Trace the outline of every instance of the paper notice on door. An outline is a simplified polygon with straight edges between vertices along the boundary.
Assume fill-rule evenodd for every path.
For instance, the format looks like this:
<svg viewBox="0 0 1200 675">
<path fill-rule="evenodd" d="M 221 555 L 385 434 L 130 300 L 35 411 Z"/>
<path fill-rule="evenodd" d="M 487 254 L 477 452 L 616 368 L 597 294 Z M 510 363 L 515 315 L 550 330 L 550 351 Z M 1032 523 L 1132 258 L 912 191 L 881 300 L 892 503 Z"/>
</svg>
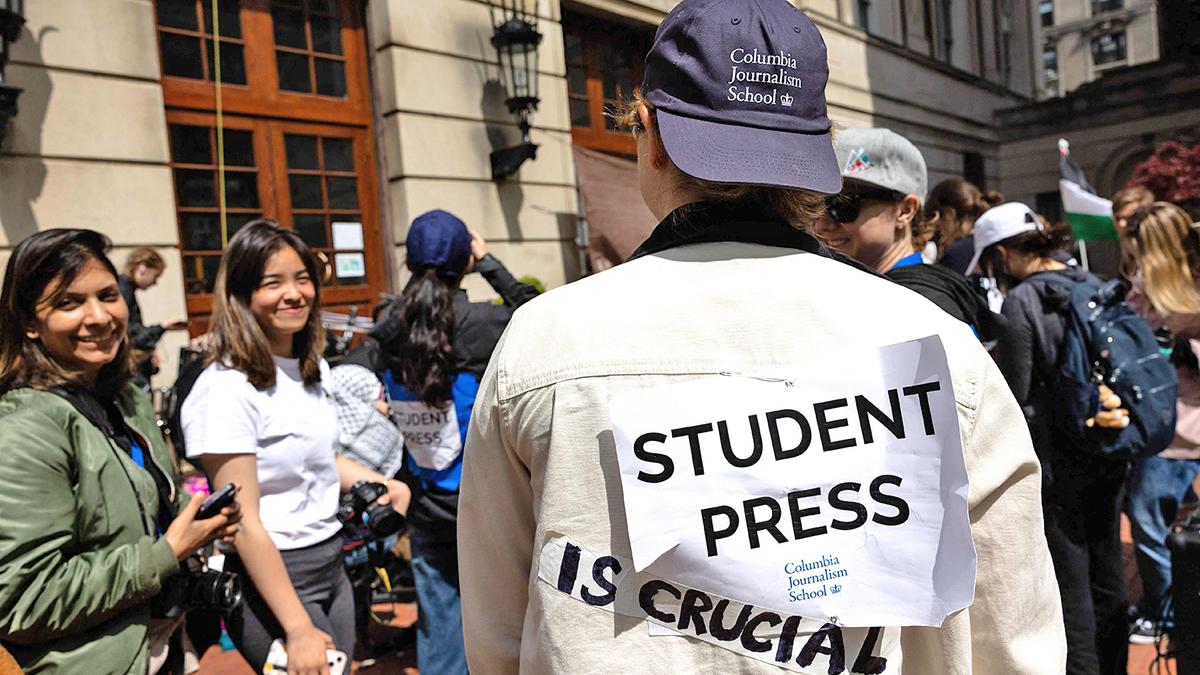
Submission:
<svg viewBox="0 0 1200 675">
<path fill-rule="evenodd" d="M 360 250 L 365 249 L 363 231 L 363 225 L 359 222 L 332 222 L 332 229 L 334 248 L 340 250 Z"/>
<path fill-rule="evenodd" d="M 336 253 L 335 260 L 336 274 L 338 278 L 352 278 L 365 276 L 365 258 L 363 253 Z"/>
</svg>

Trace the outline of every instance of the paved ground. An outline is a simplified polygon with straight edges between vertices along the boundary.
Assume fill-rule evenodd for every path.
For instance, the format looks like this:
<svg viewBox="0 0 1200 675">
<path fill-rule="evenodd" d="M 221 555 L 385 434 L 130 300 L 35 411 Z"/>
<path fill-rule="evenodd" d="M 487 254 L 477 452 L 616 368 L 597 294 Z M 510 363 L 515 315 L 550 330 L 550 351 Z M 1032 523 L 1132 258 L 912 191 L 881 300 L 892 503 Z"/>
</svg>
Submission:
<svg viewBox="0 0 1200 675">
<path fill-rule="evenodd" d="M 418 675 L 415 656 L 415 647 L 411 647 L 387 658 L 355 663 L 353 672 L 362 675 Z M 214 646 L 202 657 L 200 675 L 255 675 L 255 671 L 250 668 L 242 657 L 236 651 L 222 652 L 219 646 Z M 378 616 L 382 619 L 388 620 L 391 630 L 381 627 L 371 633 L 373 638 L 382 640 L 397 636 L 416 623 L 416 604 L 397 604 L 395 605 L 377 605 L 375 609 Z"/>
<path fill-rule="evenodd" d="M 1129 675 L 1178 675 L 1174 660 L 1162 659 L 1155 665 L 1156 649 L 1154 645 L 1131 645 L 1127 671 Z M 1134 560 L 1134 551 L 1127 517 L 1122 514 L 1122 531 L 1121 535 L 1124 551 L 1127 586 L 1130 602 L 1135 602 L 1141 599 L 1141 584 Z M 1165 651 L 1168 646 L 1164 644 L 1159 647 Z M 1196 486 L 1200 489 L 1200 480 Z"/>
</svg>

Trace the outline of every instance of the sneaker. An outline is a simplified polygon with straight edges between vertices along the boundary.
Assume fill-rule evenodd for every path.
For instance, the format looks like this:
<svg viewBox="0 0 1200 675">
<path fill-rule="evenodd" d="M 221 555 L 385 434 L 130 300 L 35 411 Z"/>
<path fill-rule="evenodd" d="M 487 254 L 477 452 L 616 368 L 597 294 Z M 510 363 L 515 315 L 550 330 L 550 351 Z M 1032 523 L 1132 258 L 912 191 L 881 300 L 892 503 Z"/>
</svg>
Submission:
<svg viewBox="0 0 1200 675">
<path fill-rule="evenodd" d="M 1155 644 L 1159 633 L 1159 627 L 1158 623 L 1146 618 L 1138 618 L 1134 622 L 1131 628 L 1131 632 L 1128 640 L 1130 644 L 1145 645 Z"/>
</svg>

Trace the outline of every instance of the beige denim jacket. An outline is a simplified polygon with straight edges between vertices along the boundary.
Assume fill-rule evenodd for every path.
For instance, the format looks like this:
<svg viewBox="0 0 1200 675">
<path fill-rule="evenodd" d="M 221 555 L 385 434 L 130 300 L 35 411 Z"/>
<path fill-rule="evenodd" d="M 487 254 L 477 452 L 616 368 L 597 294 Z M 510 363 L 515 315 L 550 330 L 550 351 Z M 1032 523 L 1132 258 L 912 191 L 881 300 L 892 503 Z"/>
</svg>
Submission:
<svg viewBox="0 0 1200 675">
<path fill-rule="evenodd" d="M 783 673 L 776 665 L 690 637 L 650 635 L 644 620 L 589 606 L 539 577 L 540 557 L 547 539 L 560 534 L 587 551 L 631 558 L 607 402 L 610 394 L 716 373 L 760 371 L 824 354 L 834 356 L 938 334 L 944 343 L 951 372 L 970 488 L 969 505 L 978 569 L 974 605 L 949 617 L 941 628 L 892 629 L 899 638 L 884 673 L 1063 673 L 1066 649 L 1059 594 L 1043 531 L 1039 467 L 1024 419 L 1001 374 L 967 327 L 908 289 L 813 253 L 749 243 L 717 242 L 684 246 L 632 261 L 548 293 L 518 310 L 482 381 L 467 440 L 459 516 L 459 555 L 463 619 L 470 670 L 474 673 Z M 844 672 L 855 672 L 856 653 L 847 653 Z"/>
</svg>

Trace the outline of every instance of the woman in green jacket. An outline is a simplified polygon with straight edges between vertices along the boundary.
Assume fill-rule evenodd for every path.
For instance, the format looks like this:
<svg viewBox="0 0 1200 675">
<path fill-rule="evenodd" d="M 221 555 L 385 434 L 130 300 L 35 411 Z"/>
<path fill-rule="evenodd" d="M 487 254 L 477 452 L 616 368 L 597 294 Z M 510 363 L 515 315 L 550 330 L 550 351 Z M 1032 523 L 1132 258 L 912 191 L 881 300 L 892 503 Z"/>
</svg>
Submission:
<svg viewBox="0 0 1200 675">
<path fill-rule="evenodd" d="M 174 465 L 146 397 L 130 381 L 127 308 L 119 292 L 117 274 L 106 254 L 110 242 L 101 234 L 87 230 L 51 230 L 32 235 L 17 246 L 7 264 L 0 300 L 0 481 L 0 625 L 0 642 L 28 673 L 149 673 L 150 601 L 180 568 L 179 561 L 218 538 L 233 539 L 240 516 L 235 505 L 208 520 L 194 520 L 200 499 L 183 506 Z"/>
</svg>

